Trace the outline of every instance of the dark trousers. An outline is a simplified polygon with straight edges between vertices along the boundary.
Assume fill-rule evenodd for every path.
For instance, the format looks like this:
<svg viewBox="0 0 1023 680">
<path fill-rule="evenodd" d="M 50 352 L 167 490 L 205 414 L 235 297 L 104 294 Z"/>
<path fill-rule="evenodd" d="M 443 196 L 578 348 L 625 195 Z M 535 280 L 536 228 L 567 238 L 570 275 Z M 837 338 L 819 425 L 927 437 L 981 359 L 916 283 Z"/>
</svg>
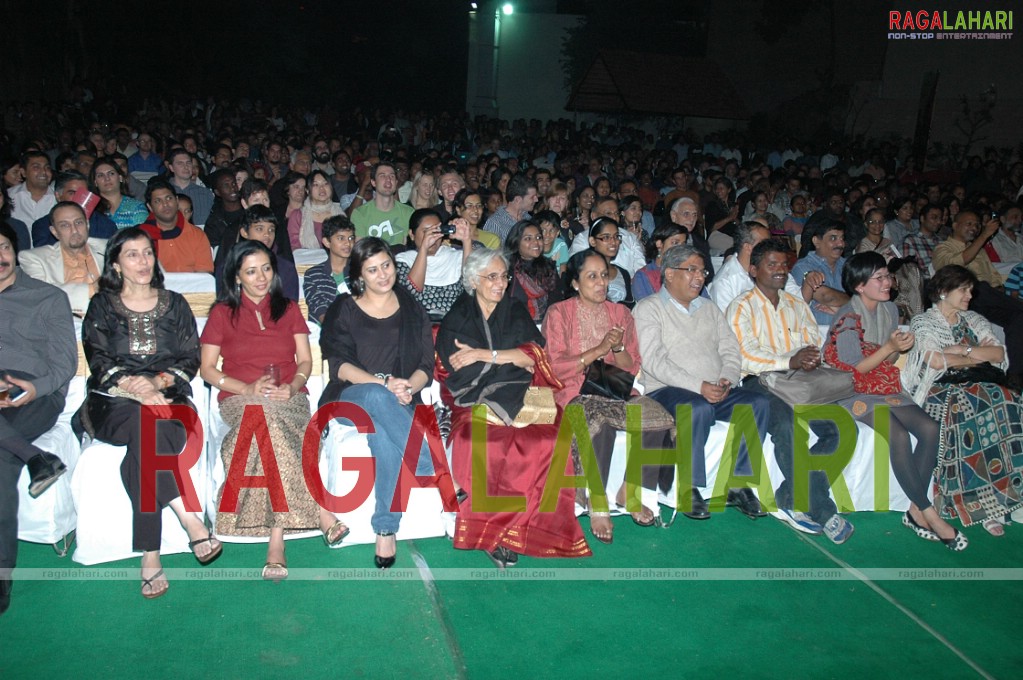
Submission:
<svg viewBox="0 0 1023 680">
<path fill-rule="evenodd" d="M 794 501 L 793 487 L 794 465 L 793 443 L 794 433 L 794 412 L 791 406 L 773 394 L 753 375 L 744 380 L 743 387 L 767 397 L 769 404 L 769 415 L 767 429 L 772 438 L 775 456 L 784 480 L 775 492 L 775 500 L 779 508 L 792 509 Z M 827 475 L 822 471 L 811 471 L 809 481 L 809 514 L 816 523 L 823 524 L 837 512 L 837 507 L 830 497 Z M 834 422 L 826 420 L 810 421 L 810 428 L 819 439 L 810 450 L 810 454 L 829 454 L 835 451 L 839 442 L 839 432 Z"/>
<path fill-rule="evenodd" d="M 181 495 L 172 473 L 163 469 L 156 473 L 155 489 L 147 489 L 145 493 L 156 494 L 156 512 L 141 512 L 141 501 L 143 496 L 141 462 L 142 439 L 141 434 L 141 403 L 126 399 L 117 399 L 115 404 L 106 410 L 103 418 L 93 420 L 96 439 L 128 448 L 120 468 L 123 485 L 131 501 L 133 516 L 133 551 L 156 551 L 160 549 L 162 529 L 162 510 L 172 501 Z M 181 422 L 170 420 L 158 420 L 156 426 L 156 455 L 179 454 L 186 443 L 186 432 Z M 146 446 L 152 446 L 152 442 L 146 442 Z"/>
<path fill-rule="evenodd" d="M 995 289 L 987 283 L 981 281 L 973 288 L 973 295 L 969 307 L 983 316 L 989 321 L 1002 327 L 1004 331 L 1006 351 L 1009 362 L 1007 373 L 1017 375 L 1023 374 L 1023 301 L 1009 296 Z"/>
<path fill-rule="evenodd" d="M 665 387 L 648 394 L 657 401 L 672 415 L 676 415 L 676 406 L 686 404 L 692 405 L 692 478 L 690 486 L 697 487 L 706 487 L 706 468 L 705 447 L 711 428 L 717 420 L 725 421 L 730 420 L 734 405 L 745 404 L 752 406 L 756 427 L 762 443 L 766 436 L 768 419 L 768 402 L 764 395 L 740 387 L 731 389 L 724 399 L 716 404 L 711 404 L 700 394 L 677 387 Z M 752 469 L 745 440 L 741 443 L 734 470 L 741 475 L 751 475 Z M 678 480 L 679 485 L 685 484 L 688 480 Z"/>
<path fill-rule="evenodd" d="M 0 569 L 14 567 L 16 563 L 17 547 L 17 518 L 19 499 L 17 483 L 24 465 L 31 457 L 42 452 L 30 442 L 52 428 L 64 407 L 64 396 L 56 393 L 37 398 L 25 406 L 0 409 Z"/>
</svg>

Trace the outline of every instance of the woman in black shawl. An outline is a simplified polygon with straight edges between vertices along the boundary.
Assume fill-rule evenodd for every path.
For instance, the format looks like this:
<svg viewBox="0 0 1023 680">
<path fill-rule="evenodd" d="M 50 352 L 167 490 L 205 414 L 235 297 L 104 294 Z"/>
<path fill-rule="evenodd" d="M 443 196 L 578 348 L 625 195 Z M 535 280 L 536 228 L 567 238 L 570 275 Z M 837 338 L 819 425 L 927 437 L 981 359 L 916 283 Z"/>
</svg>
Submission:
<svg viewBox="0 0 1023 680">
<path fill-rule="evenodd" d="M 558 423 L 523 425 L 523 404 L 531 384 L 560 388 L 543 348 L 545 341 L 522 302 L 504 295 L 510 279 L 507 260 L 498 250 L 478 249 L 469 256 L 463 269 L 464 294 L 456 301 L 442 323 L 437 338 L 437 354 L 448 374 L 445 382 L 453 397 L 452 456 L 453 476 L 469 498 L 459 506 L 454 543 L 456 548 L 484 550 L 499 568 L 516 563 L 519 553 L 534 556 L 586 556 L 591 554 L 574 515 L 573 489 L 559 491 L 555 508 L 540 512 L 540 503 L 558 432 Z M 473 461 L 471 406 L 485 404 L 489 415 L 486 433 L 486 461 Z M 518 506 L 494 507 L 494 496 L 517 496 Z M 472 483 L 473 467 L 485 462 L 488 478 Z"/>
</svg>

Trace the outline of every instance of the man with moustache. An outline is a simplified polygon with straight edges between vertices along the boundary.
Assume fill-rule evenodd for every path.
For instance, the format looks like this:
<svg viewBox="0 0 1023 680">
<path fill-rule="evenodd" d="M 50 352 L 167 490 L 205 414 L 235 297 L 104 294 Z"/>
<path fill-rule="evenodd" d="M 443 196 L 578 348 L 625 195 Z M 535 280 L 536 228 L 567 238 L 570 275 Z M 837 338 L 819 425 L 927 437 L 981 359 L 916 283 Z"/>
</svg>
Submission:
<svg viewBox="0 0 1023 680">
<path fill-rule="evenodd" d="M 933 266 L 933 252 L 941 242 L 938 232 L 941 228 L 943 213 L 943 208 L 935 204 L 928 204 L 921 210 L 920 219 L 920 228 L 918 232 L 908 235 L 904 241 L 902 252 L 905 258 L 914 260 L 926 277 L 933 276 L 935 270 Z"/>
<path fill-rule="evenodd" d="M 792 276 L 801 287 L 807 275 L 812 272 L 820 272 L 824 278 L 823 284 L 816 284 L 810 306 L 817 323 L 829 326 L 837 309 L 848 302 L 849 298 L 844 292 L 842 281 L 842 272 L 845 262 L 843 254 L 845 247 L 845 226 L 839 221 L 823 222 L 811 238 L 813 250 L 807 253 L 792 269 Z M 826 287 L 825 296 L 818 295 L 818 290 L 822 287 Z M 804 245 L 806 242 L 806 232 L 804 231 Z M 828 300 L 821 303 L 821 299 Z"/>
<path fill-rule="evenodd" d="M 7 384 L 22 389 L 24 394 L 14 401 L 8 396 L 0 400 L 0 615 L 9 608 L 12 585 L 12 572 L 16 564 L 17 548 L 18 479 L 24 466 L 28 465 L 30 476 L 29 495 L 36 498 L 52 485 L 68 469 L 58 457 L 33 445 L 32 441 L 52 428 L 64 407 L 68 386 L 77 369 L 77 350 L 74 327 L 67 297 L 55 287 L 34 279 L 16 267 L 16 237 L 12 228 L 0 220 L 0 376 Z"/>
<path fill-rule="evenodd" d="M 51 189 L 51 183 L 53 176 L 49 158 L 43 151 L 31 150 L 24 153 L 20 163 L 25 181 L 11 188 L 8 193 L 12 207 L 10 216 L 29 226 L 48 214 L 57 201 Z"/>
<path fill-rule="evenodd" d="M 73 171 L 58 173 L 53 186 L 54 206 L 57 202 L 72 201 L 77 192 L 87 190 L 88 186 L 85 176 Z M 97 210 L 93 210 L 92 214 L 89 218 L 89 237 L 104 239 L 110 238 L 117 230 L 117 226 L 110 217 Z M 51 211 L 31 225 L 31 230 L 33 247 L 37 248 L 56 243 L 57 239 L 51 228 Z"/>
<path fill-rule="evenodd" d="M 98 291 L 98 283 L 103 267 L 106 240 L 89 238 L 89 225 L 83 208 L 75 202 L 61 201 L 52 209 L 50 219 L 50 229 L 58 242 L 54 244 L 32 249 L 21 253 L 19 259 L 22 270 L 33 278 L 61 288 L 68 297 L 74 314 L 84 316 L 91 298 Z"/>
<path fill-rule="evenodd" d="M 790 292 L 787 251 L 780 243 L 765 238 L 749 251 L 748 276 L 754 279 L 753 287 L 737 296 L 728 306 L 725 316 L 739 343 L 743 387 L 762 394 L 770 402 L 766 434 L 772 435 L 776 460 L 785 479 L 775 492 L 778 511 L 772 514 L 798 531 L 811 534 L 824 534 L 836 544 L 844 543 L 853 533 L 853 525 L 837 513 L 837 507 L 830 497 L 828 478 L 822 471 L 810 471 L 809 485 L 810 499 L 805 512 L 794 509 L 793 483 L 794 467 L 793 449 L 794 415 L 792 407 L 770 392 L 761 377 L 775 371 L 813 371 L 821 367 L 820 334 L 809 307 L 799 292 Z M 834 452 L 839 444 L 839 432 L 833 421 L 815 420 L 809 426 L 819 439 L 809 451 L 813 454 L 826 455 Z M 809 272 L 807 279 L 817 273 Z"/>
<path fill-rule="evenodd" d="M 209 241 L 203 231 L 187 221 L 179 211 L 178 199 L 172 185 L 165 180 L 153 179 L 147 188 L 146 204 L 151 213 L 145 222 L 139 225 L 155 242 L 159 262 L 167 273 L 181 272 L 192 273 L 201 272 L 213 274 L 214 264 Z"/>
<path fill-rule="evenodd" d="M 343 149 L 333 153 L 332 164 L 331 182 L 334 192 L 335 198 L 339 200 L 346 195 L 355 193 L 359 187 L 358 183 L 353 175 L 351 165 L 352 163 L 350 155 Z"/>
<path fill-rule="evenodd" d="M 318 169 L 330 176 L 334 175 L 335 169 L 331 162 L 331 157 L 327 139 L 321 136 L 315 137 L 312 153 L 312 169 Z"/>
</svg>

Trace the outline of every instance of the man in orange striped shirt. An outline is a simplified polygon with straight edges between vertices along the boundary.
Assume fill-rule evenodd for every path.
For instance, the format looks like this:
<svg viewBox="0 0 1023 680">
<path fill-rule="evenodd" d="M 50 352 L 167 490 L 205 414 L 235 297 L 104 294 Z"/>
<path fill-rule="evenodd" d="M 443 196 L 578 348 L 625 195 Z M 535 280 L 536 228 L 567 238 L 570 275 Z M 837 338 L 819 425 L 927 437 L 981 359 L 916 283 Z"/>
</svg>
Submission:
<svg viewBox="0 0 1023 680">
<path fill-rule="evenodd" d="M 810 308 L 804 300 L 784 290 L 789 273 L 787 254 L 780 244 L 772 240 L 765 240 L 754 247 L 751 256 L 750 274 L 755 280 L 754 289 L 740 295 L 728 305 L 726 318 L 739 340 L 743 386 L 768 395 L 770 399 L 768 429 L 774 443 L 776 461 L 785 479 L 775 493 L 779 510 L 773 515 L 799 531 L 815 534 L 825 533 L 835 543 L 843 543 L 854 532 L 851 523 L 837 513 L 837 508 L 830 497 L 827 476 L 821 471 L 810 471 L 810 505 L 809 514 L 793 511 L 793 441 L 794 415 L 792 407 L 769 391 L 759 376 L 774 371 L 816 370 L 821 364 L 820 333 Z M 831 454 L 839 444 L 838 430 L 833 422 L 817 420 L 809 425 L 818 438 L 810 453 Z"/>
</svg>

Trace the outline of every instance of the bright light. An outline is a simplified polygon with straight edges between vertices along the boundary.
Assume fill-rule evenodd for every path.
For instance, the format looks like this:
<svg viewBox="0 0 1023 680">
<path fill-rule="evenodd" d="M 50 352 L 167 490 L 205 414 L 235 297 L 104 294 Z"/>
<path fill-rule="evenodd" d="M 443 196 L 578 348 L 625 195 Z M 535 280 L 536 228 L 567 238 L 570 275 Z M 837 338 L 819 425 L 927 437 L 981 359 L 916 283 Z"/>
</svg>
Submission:
<svg viewBox="0 0 1023 680">
<path fill-rule="evenodd" d="M 502 13 L 507 16 L 512 15 L 514 11 L 514 6 L 510 3 L 505 3 L 502 7 Z"/>
<path fill-rule="evenodd" d="M 472 10 L 477 10 L 478 8 L 478 6 L 476 2 L 470 2 L 470 6 Z"/>
</svg>

